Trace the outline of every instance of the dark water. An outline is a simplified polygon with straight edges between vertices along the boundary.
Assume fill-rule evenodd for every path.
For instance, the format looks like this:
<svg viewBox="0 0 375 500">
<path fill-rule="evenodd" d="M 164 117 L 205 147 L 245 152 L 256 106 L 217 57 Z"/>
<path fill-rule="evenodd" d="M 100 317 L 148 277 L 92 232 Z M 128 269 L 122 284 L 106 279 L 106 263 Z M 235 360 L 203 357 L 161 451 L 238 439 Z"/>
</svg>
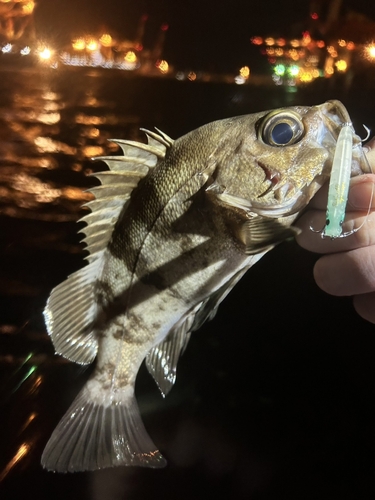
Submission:
<svg viewBox="0 0 375 500">
<path fill-rule="evenodd" d="M 64 475 L 44 472 L 39 465 L 41 452 L 53 429 L 89 373 L 54 356 L 42 319 L 42 311 L 50 289 L 82 265 L 83 255 L 75 222 L 81 214 L 81 205 L 88 197 L 83 190 L 95 182 L 87 174 L 104 167 L 89 158 L 115 151 L 108 138 L 142 139 L 139 127 L 151 128 L 156 126 L 174 138 L 210 120 L 293 104 L 315 104 L 330 98 L 339 98 L 347 105 L 357 127 L 364 122 L 375 131 L 375 107 L 371 85 L 346 90 L 342 85 L 313 87 L 291 93 L 279 88 L 264 88 L 133 78 L 122 73 L 90 71 L 43 72 L 32 70 L 0 72 L 0 498 L 5 500 L 30 498 L 49 499 L 111 500 L 160 498 L 171 499 L 369 499 L 375 494 L 374 454 L 375 418 L 375 347 L 374 326 L 360 319 L 353 311 L 350 299 L 329 297 L 316 288 L 311 275 L 315 257 L 292 243 L 282 244 L 253 268 L 221 306 L 218 316 L 194 335 L 179 365 L 178 382 L 164 401 L 145 370 L 141 369 L 137 384 L 138 399 L 148 432 L 169 461 L 166 470 L 132 468 Z"/>
</svg>

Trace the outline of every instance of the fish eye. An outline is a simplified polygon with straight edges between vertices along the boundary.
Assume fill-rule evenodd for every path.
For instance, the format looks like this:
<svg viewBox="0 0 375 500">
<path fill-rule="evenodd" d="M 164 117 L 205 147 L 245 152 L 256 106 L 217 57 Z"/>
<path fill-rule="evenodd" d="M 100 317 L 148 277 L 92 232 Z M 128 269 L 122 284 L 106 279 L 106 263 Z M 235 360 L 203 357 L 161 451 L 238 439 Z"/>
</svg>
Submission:
<svg viewBox="0 0 375 500">
<path fill-rule="evenodd" d="M 304 131 L 304 126 L 300 117 L 297 113 L 290 111 L 274 111 L 264 117 L 260 125 L 258 132 L 258 138 L 268 145 L 273 146 L 280 147 L 295 144 L 302 138 Z"/>
</svg>

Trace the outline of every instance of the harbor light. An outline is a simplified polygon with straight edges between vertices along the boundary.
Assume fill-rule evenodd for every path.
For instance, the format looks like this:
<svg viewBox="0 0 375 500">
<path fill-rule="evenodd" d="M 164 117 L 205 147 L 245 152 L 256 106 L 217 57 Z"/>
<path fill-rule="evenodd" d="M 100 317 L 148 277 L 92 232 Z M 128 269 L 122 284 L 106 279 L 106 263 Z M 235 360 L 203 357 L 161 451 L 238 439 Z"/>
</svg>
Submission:
<svg viewBox="0 0 375 500">
<path fill-rule="evenodd" d="M 169 70 L 169 65 L 167 61 L 165 60 L 159 60 L 156 62 L 156 66 L 162 74 L 167 74 Z"/>
<path fill-rule="evenodd" d="M 38 54 L 40 59 L 44 61 L 48 61 L 50 60 L 52 56 L 52 52 L 50 48 L 45 47 L 39 51 Z"/>
<path fill-rule="evenodd" d="M 298 74 L 300 70 L 299 66 L 297 65 L 292 65 L 288 68 L 288 72 L 292 77 L 296 77 Z"/>
<path fill-rule="evenodd" d="M 10 53 L 12 51 L 13 47 L 14 46 L 10 43 L 8 43 L 1 48 L 3 49 L 1 49 L 3 53 Z"/>
<path fill-rule="evenodd" d="M 86 42 L 86 46 L 87 50 L 92 51 L 92 52 L 97 50 L 98 48 L 98 43 L 95 39 L 91 38 Z"/>
<path fill-rule="evenodd" d="M 124 58 L 127 63 L 135 63 L 137 62 L 137 58 L 136 54 L 132 51 L 129 51 L 125 54 Z"/>
<path fill-rule="evenodd" d="M 22 14 L 25 15 L 29 15 L 33 13 L 35 7 L 35 3 L 34 1 L 30 1 L 22 5 Z"/>
<path fill-rule="evenodd" d="M 248 66 L 243 66 L 240 70 L 240 76 L 246 80 L 249 78 L 250 74 L 250 70 Z"/>
<path fill-rule="evenodd" d="M 336 67 L 339 72 L 345 72 L 347 69 L 347 63 L 346 61 L 341 59 L 342 60 L 338 60 L 335 64 Z"/>
<path fill-rule="evenodd" d="M 281 64 L 277 64 L 274 68 L 274 70 L 275 74 L 279 76 L 283 76 L 284 75 L 286 70 L 285 65 Z"/>
<path fill-rule="evenodd" d="M 104 33 L 100 38 L 99 40 L 102 46 L 107 47 L 111 47 L 113 43 L 113 40 L 110 34 L 106 33 Z"/>
<path fill-rule="evenodd" d="M 31 51 L 31 48 L 29 46 L 25 46 L 24 48 L 20 50 L 20 53 L 22 56 L 29 55 Z"/>
<path fill-rule="evenodd" d="M 86 45 L 84 38 L 78 38 L 72 42 L 72 46 L 74 50 L 76 50 L 80 51 L 85 49 Z"/>
<path fill-rule="evenodd" d="M 366 58 L 370 60 L 374 60 L 375 58 L 375 43 L 371 43 L 365 47 L 365 54 Z"/>
</svg>

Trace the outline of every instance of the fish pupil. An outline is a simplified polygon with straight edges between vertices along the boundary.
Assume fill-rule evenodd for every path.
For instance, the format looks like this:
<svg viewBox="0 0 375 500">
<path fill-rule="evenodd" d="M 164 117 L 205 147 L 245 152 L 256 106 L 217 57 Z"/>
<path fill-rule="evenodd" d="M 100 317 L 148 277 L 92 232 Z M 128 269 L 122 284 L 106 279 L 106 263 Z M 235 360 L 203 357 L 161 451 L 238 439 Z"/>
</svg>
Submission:
<svg viewBox="0 0 375 500">
<path fill-rule="evenodd" d="M 273 128 L 271 133 L 272 141 L 276 144 L 281 145 L 285 145 L 289 143 L 292 139 L 294 134 L 293 128 L 291 127 L 289 123 L 283 122 L 279 123 L 277 123 Z"/>
</svg>

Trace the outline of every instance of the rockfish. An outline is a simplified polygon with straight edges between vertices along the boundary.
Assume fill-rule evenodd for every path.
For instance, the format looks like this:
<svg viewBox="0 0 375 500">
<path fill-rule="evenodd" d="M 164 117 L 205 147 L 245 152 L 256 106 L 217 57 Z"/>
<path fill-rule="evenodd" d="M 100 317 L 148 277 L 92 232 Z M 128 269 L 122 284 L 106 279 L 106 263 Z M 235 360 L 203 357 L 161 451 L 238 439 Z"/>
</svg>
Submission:
<svg viewBox="0 0 375 500">
<path fill-rule="evenodd" d="M 95 174 L 102 184 L 90 190 L 96 198 L 87 204 L 91 211 L 81 219 L 87 224 L 83 231 L 89 253 L 87 265 L 53 289 L 44 312 L 47 328 L 57 353 L 74 362 L 85 365 L 97 360 L 95 370 L 53 433 L 43 453 L 42 464 L 48 469 L 62 472 L 91 470 L 118 465 L 165 466 L 165 461 L 144 428 L 134 394 L 136 376 L 143 359 L 164 397 L 175 383 L 177 362 L 188 342 L 191 333 L 213 317 L 222 301 L 249 268 L 278 243 L 297 233 L 291 224 L 321 186 L 329 177 L 339 131 L 350 119 L 345 107 L 337 100 L 312 107 L 297 106 L 226 119 L 207 124 L 174 141 L 164 133 L 145 131 L 149 144 L 115 139 L 123 155 L 98 158 L 107 163 L 110 170 Z M 359 136 L 354 134 L 353 145 L 352 176 L 367 170 Z"/>
</svg>

